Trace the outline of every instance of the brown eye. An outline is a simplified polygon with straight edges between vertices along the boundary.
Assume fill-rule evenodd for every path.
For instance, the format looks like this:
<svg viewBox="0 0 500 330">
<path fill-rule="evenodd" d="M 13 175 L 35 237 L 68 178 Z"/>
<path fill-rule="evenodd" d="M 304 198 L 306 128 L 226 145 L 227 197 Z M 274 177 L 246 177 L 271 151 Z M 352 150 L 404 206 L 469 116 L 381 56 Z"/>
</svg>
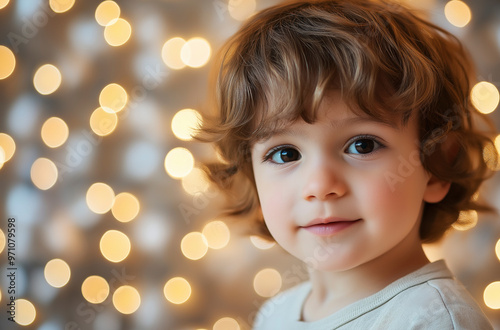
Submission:
<svg viewBox="0 0 500 330">
<path fill-rule="evenodd" d="M 299 160 L 301 157 L 301 155 L 298 150 L 295 149 L 290 147 L 281 147 L 283 148 L 279 148 L 276 150 L 271 152 L 267 158 L 268 159 L 272 161 L 273 163 L 282 164 Z"/>
<path fill-rule="evenodd" d="M 345 151 L 346 153 L 351 154 L 366 155 L 377 151 L 385 146 L 378 142 L 375 138 L 369 137 L 359 137 L 349 144 Z"/>
</svg>

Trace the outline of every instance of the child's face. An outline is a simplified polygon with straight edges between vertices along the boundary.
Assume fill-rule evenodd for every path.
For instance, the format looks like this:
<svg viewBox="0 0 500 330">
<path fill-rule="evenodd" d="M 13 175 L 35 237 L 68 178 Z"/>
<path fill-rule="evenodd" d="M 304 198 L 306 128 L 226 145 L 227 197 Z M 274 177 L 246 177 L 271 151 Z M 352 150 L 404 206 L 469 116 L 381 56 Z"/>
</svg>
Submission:
<svg viewBox="0 0 500 330">
<path fill-rule="evenodd" d="M 317 121 L 311 125 L 301 120 L 293 123 L 283 131 L 272 136 L 267 140 L 257 142 L 252 148 L 252 161 L 257 189 L 266 225 L 277 242 L 288 252 L 318 269 L 341 271 L 353 268 L 397 249 L 421 248 L 418 232 L 424 201 L 435 202 L 446 194 L 448 186 L 432 184 L 429 175 L 420 164 L 416 121 L 412 119 L 404 126 L 383 124 L 371 118 L 354 114 L 339 97 L 337 93 L 332 93 L 320 106 Z"/>
</svg>

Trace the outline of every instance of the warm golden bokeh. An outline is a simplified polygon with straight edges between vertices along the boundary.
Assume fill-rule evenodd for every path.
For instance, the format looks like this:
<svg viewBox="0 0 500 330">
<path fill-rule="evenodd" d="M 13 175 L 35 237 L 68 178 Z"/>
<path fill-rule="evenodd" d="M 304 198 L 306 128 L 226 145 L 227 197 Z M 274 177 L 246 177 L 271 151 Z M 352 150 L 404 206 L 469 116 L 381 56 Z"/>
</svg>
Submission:
<svg viewBox="0 0 500 330">
<path fill-rule="evenodd" d="M 210 184 L 206 175 L 204 171 L 198 168 L 193 168 L 190 173 L 182 178 L 182 186 L 185 192 L 191 195 L 195 195 L 197 194 L 206 192 L 209 188 Z"/>
<path fill-rule="evenodd" d="M 0 133 L 0 148 L 2 148 L 3 152 L 3 162 L 6 162 L 10 160 L 14 154 L 16 149 L 16 145 L 14 139 L 9 135 L 4 133 Z"/>
<path fill-rule="evenodd" d="M 184 148 L 179 147 L 173 149 L 169 152 L 165 158 L 164 164 L 166 172 L 172 177 L 176 179 L 179 179 L 186 176 L 193 170 L 194 166 L 194 158 L 190 151 Z"/>
<path fill-rule="evenodd" d="M 236 20 L 241 21 L 245 20 L 255 13 L 256 7 L 256 0 L 229 0 L 228 5 L 228 9 L 230 16 Z"/>
<path fill-rule="evenodd" d="M 473 210 L 470 210 L 466 211 L 461 211 L 458 218 L 456 222 L 451 225 L 455 229 L 462 231 L 468 230 L 476 226 L 476 225 L 478 221 L 478 215 L 477 211 Z"/>
<path fill-rule="evenodd" d="M 175 136 L 181 140 L 188 141 L 192 140 L 197 128 L 198 129 L 202 123 L 202 118 L 198 111 L 191 109 L 182 109 L 175 114 L 172 120 L 171 127 L 173 132 Z"/>
<path fill-rule="evenodd" d="M 16 59 L 14 54 L 8 47 L 1 45 L 0 46 L 0 80 L 5 79 L 10 76 L 13 72 L 15 68 L 16 64 Z"/>
<path fill-rule="evenodd" d="M 54 93 L 58 89 L 61 84 L 62 80 L 62 76 L 58 68 L 51 64 L 45 64 L 38 68 L 35 74 L 33 79 L 33 83 L 35 88 L 40 94 L 44 95 L 48 95 Z"/>
<path fill-rule="evenodd" d="M 103 256 L 108 260 L 115 263 L 123 261 L 129 254 L 131 249 L 131 245 L 130 240 L 127 235 L 119 231 L 115 230 L 109 230 L 101 236 L 100 245 L 100 249 Z"/>
<path fill-rule="evenodd" d="M 172 303 L 177 304 L 181 304 L 185 302 L 190 298 L 192 291 L 191 287 L 188 281 L 181 277 L 176 277 L 167 281 L 164 287 L 164 295 L 166 299 Z"/>
<path fill-rule="evenodd" d="M 112 22 L 120 17 L 121 10 L 119 6 L 116 2 L 112 1 L 103 1 L 97 6 L 95 13 L 95 18 L 99 25 L 106 26 Z"/>
<path fill-rule="evenodd" d="M 225 247 L 228 245 L 230 238 L 230 231 L 227 225 L 223 221 L 217 220 L 208 223 L 204 227 L 202 231 L 203 236 L 206 238 L 207 242 L 209 248 L 216 249 L 220 249 Z"/>
<path fill-rule="evenodd" d="M 449 22 L 453 25 L 457 27 L 464 27 L 470 22 L 471 18 L 471 11 L 467 4 L 462 1 L 454 0 L 448 2 L 445 6 L 445 16 Z"/>
<path fill-rule="evenodd" d="M 203 66 L 209 61 L 211 53 L 211 48 L 209 42 L 202 38 L 191 38 L 182 46 L 180 55 L 182 62 L 186 65 L 194 68 L 198 68 Z"/>
<path fill-rule="evenodd" d="M 101 92 L 99 96 L 99 101 L 101 108 L 107 112 L 111 113 L 115 113 L 120 111 L 126 106 L 128 99 L 128 95 L 125 89 L 120 85 L 115 83 L 111 83 L 104 87 Z"/>
<path fill-rule="evenodd" d="M 239 330 L 241 329 L 239 323 L 234 319 L 229 317 L 225 317 L 216 321 L 213 327 L 213 330 Z"/>
<path fill-rule="evenodd" d="M 500 309 L 500 281 L 496 281 L 489 284 L 485 289 L 483 295 L 484 302 L 486 306 L 492 309 Z"/>
<path fill-rule="evenodd" d="M 185 235 L 181 241 L 181 251 L 186 258 L 193 260 L 198 260 L 204 257 L 208 250 L 208 244 L 206 239 L 202 233 L 198 232 L 192 232 Z"/>
<path fill-rule="evenodd" d="M 110 290 L 109 284 L 102 276 L 93 275 L 86 278 L 83 282 L 81 287 L 81 291 L 84 298 L 89 302 L 93 304 L 98 304 L 104 302 L 107 298 L 109 294 Z"/>
<path fill-rule="evenodd" d="M 41 190 L 47 190 L 51 188 L 57 181 L 58 177 L 58 170 L 55 164 L 50 160 L 46 158 L 38 158 L 33 164 L 31 168 L 31 178 L 34 185 Z"/>
<path fill-rule="evenodd" d="M 124 44 L 129 40 L 131 36 L 132 30 L 130 23 L 126 20 L 122 18 L 117 19 L 112 21 L 107 25 L 105 27 L 104 33 L 104 37 L 107 43 L 112 46 L 116 47 L 120 46 Z"/>
<path fill-rule="evenodd" d="M 171 69 L 178 70 L 183 68 L 187 65 L 182 61 L 181 55 L 181 51 L 186 42 L 185 40 L 179 37 L 175 37 L 170 39 L 163 45 L 162 50 L 162 54 L 161 52 L 163 62 Z"/>
<path fill-rule="evenodd" d="M 280 291 L 282 284 L 282 278 L 280 273 L 275 269 L 267 268 L 260 271 L 255 275 L 253 283 L 254 289 L 257 294 L 263 297 L 272 297 Z"/>
<path fill-rule="evenodd" d="M 60 259 L 51 259 L 46 265 L 44 269 L 44 275 L 47 282 L 52 286 L 58 288 L 65 286 L 69 282 L 71 275 L 71 271 L 69 266 L 64 260 Z"/>
<path fill-rule="evenodd" d="M 258 236 L 255 236 L 253 235 L 249 237 L 253 245 L 257 248 L 263 250 L 269 249 L 276 245 L 276 242 L 270 241 L 269 241 Z"/>
<path fill-rule="evenodd" d="M 500 94 L 496 86 L 489 82 L 482 81 L 473 86 L 471 93 L 471 99 L 472 103 L 476 109 L 480 112 L 484 114 L 488 114 L 494 111 L 498 106 L 500 99 Z"/>
<path fill-rule="evenodd" d="M 75 2 L 75 0 L 49 0 L 49 3 L 50 7 L 54 12 L 59 13 L 63 13 L 71 9 L 73 6 Z"/>
<path fill-rule="evenodd" d="M 87 191 L 86 196 L 86 201 L 87 205 L 92 212 L 99 214 L 103 214 L 108 212 L 112 208 L 115 198 L 115 194 L 112 188 L 108 185 L 104 183 L 98 182 L 91 185 Z"/>
<path fill-rule="evenodd" d="M 94 133 L 100 136 L 106 136 L 110 134 L 114 131 L 117 126 L 118 122 L 118 118 L 116 114 L 105 111 L 103 108 L 99 107 L 92 114 L 90 118 L 90 127 Z"/>
<path fill-rule="evenodd" d="M 41 135 L 42 139 L 46 145 L 52 148 L 58 147 L 64 144 L 68 138 L 69 134 L 69 130 L 67 124 L 60 118 L 56 117 L 52 117 L 47 119 L 42 126 Z"/>
<path fill-rule="evenodd" d="M 118 221 L 123 222 L 128 222 L 134 219 L 138 214 L 140 210 L 140 204 L 137 198 L 130 193 L 124 192 L 116 196 L 111 210 L 113 215 Z"/>
<path fill-rule="evenodd" d="M 31 301 L 24 299 L 16 299 L 15 302 L 16 309 L 15 322 L 23 326 L 25 326 L 29 325 L 33 323 L 36 317 L 36 311 L 35 307 Z"/>
<path fill-rule="evenodd" d="M 9 3 L 10 0 L 0 0 L 0 9 L 2 9 L 6 7 Z"/>
<path fill-rule="evenodd" d="M 141 302 L 141 298 L 139 293 L 136 288 L 128 285 L 125 285 L 120 287 L 114 292 L 112 300 L 115 307 L 120 313 L 125 314 L 130 314 L 135 312 L 140 306 Z"/>
</svg>

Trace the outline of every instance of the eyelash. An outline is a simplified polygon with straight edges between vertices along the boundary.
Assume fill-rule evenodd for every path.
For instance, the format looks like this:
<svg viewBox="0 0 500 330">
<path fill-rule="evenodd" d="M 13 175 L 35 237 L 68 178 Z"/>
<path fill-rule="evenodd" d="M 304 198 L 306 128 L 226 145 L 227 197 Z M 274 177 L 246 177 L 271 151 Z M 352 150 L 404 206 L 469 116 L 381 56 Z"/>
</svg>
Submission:
<svg viewBox="0 0 500 330">
<path fill-rule="evenodd" d="M 377 152 L 382 149 L 386 148 L 386 145 L 380 141 L 378 137 L 371 135 L 359 135 L 352 138 L 346 143 L 347 147 L 343 149 L 345 153 L 353 143 L 360 140 L 371 140 L 375 142 L 378 146 L 375 150 L 366 154 L 355 154 L 362 157 L 367 157 Z M 299 149 L 292 145 L 281 145 L 271 148 L 263 157 L 261 162 L 269 162 L 276 165 L 280 165 L 283 163 L 276 163 L 271 160 L 275 153 L 283 150 L 288 148 L 292 148 L 296 150 Z"/>
</svg>

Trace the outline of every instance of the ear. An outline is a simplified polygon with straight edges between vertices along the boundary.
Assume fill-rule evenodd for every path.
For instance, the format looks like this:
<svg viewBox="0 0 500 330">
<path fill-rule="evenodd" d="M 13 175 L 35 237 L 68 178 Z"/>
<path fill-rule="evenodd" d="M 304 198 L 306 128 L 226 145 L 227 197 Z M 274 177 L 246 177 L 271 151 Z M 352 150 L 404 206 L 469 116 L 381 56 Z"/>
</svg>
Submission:
<svg viewBox="0 0 500 330">
<path fill-rule="evenodd" d="M 431 175 L 429 179 L 424 193 L 423 200 L 429 203 L 437 203 L 444 199 L 450 188 L 451 183 L 446 181 L 442 181 L 433 175 Z"/>
</svg>

